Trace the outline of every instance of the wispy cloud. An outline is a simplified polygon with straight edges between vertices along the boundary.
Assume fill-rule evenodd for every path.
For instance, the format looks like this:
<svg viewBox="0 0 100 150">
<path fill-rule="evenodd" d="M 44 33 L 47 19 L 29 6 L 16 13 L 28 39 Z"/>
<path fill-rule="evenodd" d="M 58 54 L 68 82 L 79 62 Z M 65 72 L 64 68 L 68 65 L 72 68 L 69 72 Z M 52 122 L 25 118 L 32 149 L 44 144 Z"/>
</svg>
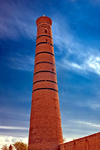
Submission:
<svg viewBox="0 0 100 150">
<path fill-rule="evenodd" d="M 100 75 L 100 57 L 98 56 L 96 56 L 92 55 L 92 57 L 91 55 L 87 61 L 86 59 L 85 66 L 84 64 L 85 68 Z M 87 68 L 86 67 L 87 65 Z"/>
<path fill-rule="evenodd" d="M 85 108 L 86 107 L 90 109 L 99 110 L 100 108 L 100 106 L 99 101 L 95 102 L 97 100 L 94 100 L 98 98 L 95 98 L 97 97 L 93 98 L 93 100 L 91 99 L 87 100 L 87 104 L 85 101 L 79 101 L 81 102 L 78 101 L 76 105 L 80 107 L 84 107 Z"/>
<path fill-rule="evenodd" d="M 16 2 L 12 1 L 10 3 L 6 1 L 2 1 L 2 5 L 0 5 L 0 12 L 1 10 L 0 16 L 1 20 L 0 18 L 0 37 L 1 39 L 8 38 L 13 39 L 13 40 L 20 37 L 20 35 L 25 36 L 23 37 L 34 39 L 36 34 L 36 29 L 35 20 L 36 18 L 34 14 L 35 12 L 35 7 L 34 5 L 34 9 L 29 9 L 27 6 L 26 2 L 24 2 L 24 4 L 19 1 Z"/>
<path fill-rule="evenodd" d="M 96 110 L 100 109 L 100 105 L 98 101 L 98 103 L 93 102 L 95 103 L 91 103 L 91 101 L 88 106 L 89 106 L 94 109 Z"/>
<path fill-rule="evenodd" d="M 70 62 L 66 59 L 64 59 L 62 63 L 63 64 L 62 67 L 66 69 L 70 68 L 70 67 L 74 69 L 82 69 L 82 65 L 81 67 L 79 64 L 72 62 Z M 57 64 L 59 65 L 58 62 Z"/>
<path fill-rule="evenodd" d="M 58 22 L 60 21 L 55 21 L 53 27 L 54 25 L 53 33 L 55 46 L 58 48 L 56 52 L 57 57 L 58 56 L 61 55 L 60 60 L 58 61 L 56 61 L 57 66 L 61 67 L 65 69 L 74 69 L 74 70 L 79 72 L 80 73 L 85 73 L 92 72 L 97 74 L 100 75 L 100 59 L 99 55 L 100 55 L 99 49 L 92 48 L 91 46 L 85 46 L 85 44 L 80 43 L 80 40 L 73 35 L 70 28 L 69 27 L 65 25 L 64 21 Z"/>
<path fill-rule="evenodd" d="M 79 44 L 74 42 L 74 38 L 72 34 L 70 33 L 71 31 L 67 24 L 63 21 L 64 19 L 65 18 L 60 16 L 61 18 L 59 19 L 63 18 L 62 19 L 60 23 L 57 19 L 54 18 L 52 30 L 53 30 L 53 35 L 54 45 L 55 45 L 57 46 L 59 51 L 58 53 L 60 53 L 64 51 L 71 53 L 73 49 L 75 49 L 76 46 L 79 47 Z"/>
<path fill-rule="evenodd" d="M 85 126 L 90 126 L 98 128 L 100 128 L 100 125 L 98 124 L 94 124 L 90 122 L 78 121 L 71 121 L 76 123 L 79 124 L 83 124 Z"/>
<path fill-rule="evenodd" d="M 34 58 L 32 56 L 26 55 L 22 55 L 17 53 L 16 55 L 12 57 L 12 56 L 6 59 L 10 60 L 9 61 L 9 62 L 8 66 L 14 69 L 25 71 L 33 71 Z"/>
<path fill-rule="evenodd" d="M 72 60 L 73 61 L 69 61 L 68 62 L 67 57 L 64 56 L 64 58 L 62 58 L 60 62 L 57 62 L 57 65 L 63 67 L 61 68 L 69 69 L 73 69 L 78 72 L 83 73 L 85 73 L 92 72 L 97 74 L 100 75 L 100 57 L 93 55 L 91 57 L 91 53 L 90 55 L 84 58 L 83 63 L 82 61 L 80 65 L 80 63 L 77 63 Z M 80 59 L 79 61 L 81 61 Z"/>
<path fill-rule="evenodd" d="M 74 120 L 67 120 L 67 121 L 66 125 L 65 123 L 63 124 L 62 125 L 64 136 L 66 139 L 68 136 L 68 139 L 72 140 L 72 136 L 74 139 L 80 138 L 85 136 L 90 135 L 94 133 L 99 132 L 100 128 L 100 124 L 96 124 L 91 122 L 88 122 L 84 120 L 83 121 L 81 120 L 76 120 L 72 119 Z M 64 121 L 66 122 L 66 120 Z"/>
<path fill-rule="evenodd" d="M 24 113 L 26 114 L 23 113 L 20 113 L 16 112 L 16 113 L 11 111 L 11 110 L 8 109 L 7 113 L 5 108 L 0 108 L 0 112 L 5 114 L 6 113 L 15 115 L 24 116 L 28 116 L 29 118 L 29 114 Z"/>
<path fill-rule="evenodd" d="M 29 128 L 21 127 L 8 126 L 0 126 L 0 129 L 4 129 L 17 130 L 29 130 Z"/>
</svg>

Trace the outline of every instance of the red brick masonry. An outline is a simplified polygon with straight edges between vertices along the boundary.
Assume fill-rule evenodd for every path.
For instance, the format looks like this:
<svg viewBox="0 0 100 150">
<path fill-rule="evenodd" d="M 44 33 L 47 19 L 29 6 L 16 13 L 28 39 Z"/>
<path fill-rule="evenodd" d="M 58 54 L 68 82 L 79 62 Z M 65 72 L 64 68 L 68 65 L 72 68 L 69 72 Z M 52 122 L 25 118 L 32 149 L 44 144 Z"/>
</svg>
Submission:
<svg viewBox="0 0 100 150">
<path fill-rule="evenodd" d="M 60 145 L 60 150 L 100 150 L 100 132 L 95 134 L 94 134 L 81 138 L 74 140 L 70 142 L 65 143 Z"/>
<path fill-rule="evenodd" d="M 52 20 L 48 17 L 42 16 L 44 17 L 39 17 L 36 22 L 37 26 L 36 48 L 35 57 L 34 73 L 33 82 L 32 98 L 31 111 L 30 121 L 29 138 L 28 150 L 58 150 L 61 143 L 63 143 L 62 131 L 61 124 L 60 110 L 59 103 L 58 89 L 55 62 L 54 50 L 53 43 L 51 26 L 52 24 Z"/>
</svg>

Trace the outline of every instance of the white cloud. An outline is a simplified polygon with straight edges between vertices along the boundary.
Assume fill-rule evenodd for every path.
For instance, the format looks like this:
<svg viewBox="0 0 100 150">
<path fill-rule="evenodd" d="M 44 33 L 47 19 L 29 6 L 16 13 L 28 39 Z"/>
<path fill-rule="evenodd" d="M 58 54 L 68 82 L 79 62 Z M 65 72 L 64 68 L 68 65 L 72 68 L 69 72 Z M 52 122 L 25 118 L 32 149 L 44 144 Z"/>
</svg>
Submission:
<svg viewBox="0 0 100 150">
<path fill-rule="evenodd" d="M 90 126 L 98 128 L 100 128 L 100 125 L 98 124 L 94 124 L 90 122 L 78 121 L 71 121 L 76 123 L 79 124 L 84 124 L 84 126 Z"/>
<path fill-rule="evenodd" d="M 29 130 L 29 128 L 21 127 L 8 126 L 0 126 L 0 129 L 4 129 L 17 130 Z"/>
<path fill-rule="evenodd" d="M 10 146 L 10 144 L 13 144 L 18 141 L 23 142 L 27 144 L 28 142 L 28 137 L 20 137 L 6 136 L 0 136 L 0 149 L 3 145 L 7 144 L 7 146 Z"/>
<path fill-rule="evenodd" d="M 82 69 L 82 66 L 79 65 L 73 62 L 69 62 L 65 59 L 63 59 L 61 64 L 58 64 L 61 62 L 57 62 L 57 65 L 61 65 L 62 63 L 62 67 L 66 69 L 70 68 L 73 69 L 73 68 L 76 69 Z"/>
<path fill-rule="evenodd" d="M 87 60 L 86 60 L 85 64 L 86 64 L 88 68 L 87 69 L 100 75 L 100 57 L 96 56 L 92 56 L 94 55 L 90 56 L 91 57 Z"/>
<path fill-rule="evenodd" d="M 56 47 L 57 47 L 59 51 L 57 52 L 56 50 L 56 55 L 61 55 L 60 60 L 61 61 L 56 61 L 57 66 L 63 67 L 65 69 L 73 69 L 78 72 L 81 73 L 93 72 L 99 75 L 100 75 L 100 56 L 99 58 L 100 53 L 98 49 L 95 49 L 90 46 L 85 46 L 84 44 L 80 43 L 78 38 L 74 37 L 74 34 L 73 36 L 72 32 L 63 20 L 62 19 L 60 23 L 59 20 L 55 20 L 57 21 L 53 23 L 53 29 L 54 43 Z M 75 58 L 70 60 L 69 59 L 72 56 Z M 81 72 L 80 70 L 81 68 Z"/>
<path fill-rule="evenodd" d="M 72 63 L 71 66 L 75 68 L 82 69 L 82 67 L 75 63 Z"/>
</svg>

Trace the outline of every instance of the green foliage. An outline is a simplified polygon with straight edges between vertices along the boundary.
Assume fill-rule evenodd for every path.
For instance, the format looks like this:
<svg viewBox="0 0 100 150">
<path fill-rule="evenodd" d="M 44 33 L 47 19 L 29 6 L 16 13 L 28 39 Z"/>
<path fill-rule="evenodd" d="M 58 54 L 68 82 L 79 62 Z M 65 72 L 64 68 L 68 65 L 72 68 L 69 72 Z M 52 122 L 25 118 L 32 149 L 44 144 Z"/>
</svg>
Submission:
<svg viewBox="0 0 100 150">
<path fill-rule="evenodd" d="M 28 148 L 27 144 L 26 144 L 22 142 L 16 142 L 13 144 L 16 149 L 19 150 L 28 150 Z"/>
</svg>

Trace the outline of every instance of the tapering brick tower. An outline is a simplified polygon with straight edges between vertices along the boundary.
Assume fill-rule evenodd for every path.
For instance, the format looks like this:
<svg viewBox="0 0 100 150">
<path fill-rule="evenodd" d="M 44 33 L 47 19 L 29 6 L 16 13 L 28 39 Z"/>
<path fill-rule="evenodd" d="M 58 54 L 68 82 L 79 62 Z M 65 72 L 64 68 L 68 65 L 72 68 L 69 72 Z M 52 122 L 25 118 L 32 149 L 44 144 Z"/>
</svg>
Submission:
<svg viewBox="0 0 100 150">
<path fill-rule="evenodd" d="M 59 150 L 59 145 L 63 142 L 61 125 L 60 110 L 59 104 L 58 89 L 56 71 L 55 64 L 55 60 L 53 44 L 52 33 L 51 27 L 52 23 L 52 20 L 48 17 L 43 16 L 41 17 L 40 17 L 36 20 L 37 30 L 36 46 L 35 61 L 34 73 L 33 82 L 32 101 L 31 112 L 30 120 L 29 139 L 28 150 Z"/>
</svg>

